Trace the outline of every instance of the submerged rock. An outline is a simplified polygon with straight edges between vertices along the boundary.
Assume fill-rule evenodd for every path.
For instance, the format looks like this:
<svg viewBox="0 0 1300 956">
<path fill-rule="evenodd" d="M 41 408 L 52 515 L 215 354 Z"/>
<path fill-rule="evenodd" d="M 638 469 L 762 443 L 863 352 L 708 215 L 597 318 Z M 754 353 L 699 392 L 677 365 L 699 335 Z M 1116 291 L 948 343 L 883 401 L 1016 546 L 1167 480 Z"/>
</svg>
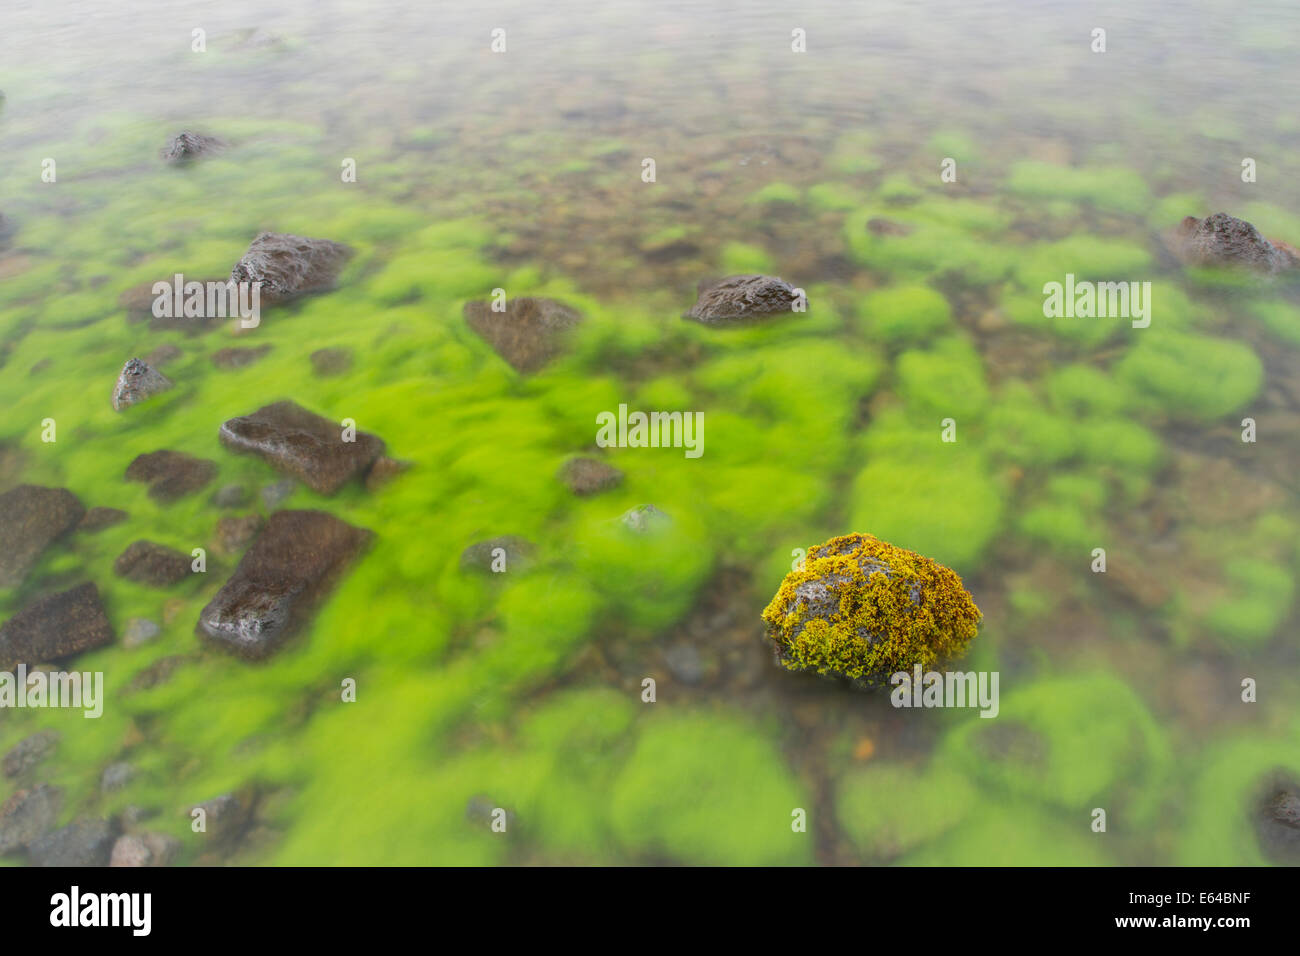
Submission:
<svg viewBox="0 0 1300 956">
<path fill-rule="evenodd" d="M 536 549 L 531 541 L 516 535 L 501 535 L 474 543 L 465 549 L 460 556 L 460 566 L 462 570 L 489 573 L 507 573 L 525 571 L 532 565 Z"/>
<path fill-rule="evenodd" d="M 285 479 L 263 486 L 260 490 L 260 496 L 265 507 L 269 510 L 274 510 L 292 495 L 298 485 L 291 479 Z"/>
<path fill-rule="evenodd" d="M 114 570 L 117 575 L 141 583 L 157 587 L 166 587 L 179 582 L 191 573 L 190 557 L 184 553 L 147 540 L 137 540 L 128 546 L 115 561 Z"/>
<path fill-rule="evenodd" d="M 316 375 L 324 377 L 342 374 L 350 369 L 353 363 L 352 351 L 344 348 L 323 348 L 311 353 L 310 360 Z"/>
<path fill-rule="evenodd" d="M 467 302 L 462 311 L 468 325 L 520 374 L 530 374 L 537 371 L 563 350 L 565 332 L 582 322 L 578 312 L 561 302 L 547 298 L 519 297 L 508 301 L 504 312 L 492 312 L 491 303 L 483 301 Z"/>
<path fill-rule="evenodd" d="M 123 510 L 114 508 L 97 506 L 88 510 L 77 526 L 77 531 L 92 533 L 97 532 L 125 521 L 130 516 Z"/>
<path fill-rule="evenodd" d="M 176 164 L 185 163 L 197 158 L 219 153 L 226 144 L 218 138 L 188 131 L 183 131 L 172 138 L 161 154 L 162 158 L 169 163 Z"/>
<path fill-rule="evenodd" d="M 242 516 L 225 516 L 219 519 L 216 527 L 214 549 L 223 556 L 232 556 L 237 554 L 255 538 L 263 523 L 262 517 L 256 513 Z"/>
<path fill-rule="evenodd" d="M 582 496 L 589 496 L 616 486 L 623 480 L 623 473 L 613 466 L 594 458 L 578 457 L 566 461 L 559 471 L 558 477 L 573 493 Z"/>
<path fill-rule="evenodd" d="M 86 820 L 76 822 L 33 841 L 28 848 L 29 859 L 32 865 L 46 867 L 101 867 L 108 865 L 112 847 L 117 835 L 115 826 L 111 822 L 100 820 Z"/>
<path fill-rule="evenodd" d="M 808 550 L 803 569 L 791 571 L 762 615 L 778 664 L 792 671 L 812 670 L 822 675 L 845 677 L 860 686 L 884 686 L 894 672 L 911 671 L 918 663 L 926 672 L 937 662 L 961 653 L 975 636 L 981 614 L 956 573 L 926 557 L 889 544 L 870 535 L 852 534 L 837 537 Z"/>
<path fill-rule="evenodd" d="M 114 843 L 109 863 L 109 867 L 164 867 L 169 865 L 180 850 L 180 842 L 169 835 L 151 832 L 137 834 L 129 834 L 119 837 Z"/>
<path fill-rule="evenodd" d="M 173 501 L 199 490 L 208 484 L 216 474 L 216 466 L 214 462 L 171 450 L 162 450 L 137 456 L 126 469 L 125 478 L 129 481 L 142 481 L 149 485 L 149 496 L 157 501 L 165 503 Z"/>
<path fill-rule="evenodd" d="M 37 599 L 23 608 L 0 627 L 0 671 L 12 671 L 20 664 L 32 665 L 62 660 L 113 642 L 113 634 L 95 583 L 88 582 L 65 591 Z"/>
<path fill-rule="evenodd" d="M 1217 213 L 1203 219 L 1187 216 L 1173 231 L 1171 249 L 1186 265 L 1202 267 L 1240 267 L 1264 275 L 1274 275 L 1285 272 L 1294 272 L 1300 265 L 1300 256 L 1287 244 L 1268 240 L 1250 223 L 1223 213 Z"/>
<path fill-rule="evenodd" d="M 1260 847 L 1265 856 L 1278 865 L 1300 865 L 1300 780 L 1281 772 L 1273 774 L 1263 787 L 1254 814 L 1254 825 Z"/>
<path fill-rule="evenodd" d="M 151 619 L 138 617 L 132 617 L 125 623 L 122 641 L 124 647 L 131 649 L 150 642 L 161 633 L 160 625 Z"/>
<path fill-rule="evenodd" d="M 3 775 L 10 778 L 20 776 L 32 769 L 52 752 L 60 739 L 60 734 L 52 729 L 46 729 L 24 738 L 5 755 L 2 765 Z"/>
<path fill-rule="evenodd" d="M 664 512 L 651 504 L 643 504 L 630 509 L 621 516 L 619 520 L 622 525 L 634 533 L 643 534 L 666 526 L 671 522 L 671 518 Z"/>
<path fill-rule="evenodd" d="M 384 450 L 384 442 L 372 434 L 356 431 L 354 441 L 344 441 L 342 426 L 289 401 L 283 401 L 264 407 L 249 415 L 230 419 L 221 426 L 219 436 L 223 445 L 235 452 L 256 454 L 281 472 L 291 475 L 321 494 L 334 494 L 349 480 L 366 472 Z"/>
<path fill-rule="evenodd" d="M 372 533 L 352 526 L 322 511 L 293 510 L 276 512 L 238 564 L 231 577 L 201 613 L 196 631 L 213 645 L 248 658 L 264 658 L 279 648 L 284 639 L 305 621 L 348 564 L 362 552 Z"/>
<path fill-rule="evenodd" d="M 792 313 L 801 298 L 795 288 L 780 278 L 760 275 L 736 275 L 716 280 L 701 282 L 698 286 L 698 302 L 682 317 L 710 325 L 727 325 L 742 324 L 752 319 Z"/>
<path fill-rule="evenodd" d="M 126 362 L 116 382 L 112 396 L 112 405 L 115 410 L 120 411 L 173 387 L 173 383 L 166 377 L 138 358 L 132 358 Z"/>
<path fill-rule="evenodd" d="M 0 807 L 0 855 L 11 853 L 27 846 L 47 833 L 56 821 L 62 802 L 62 790 L 44 783 L 36 787 L 17 791 Z"/>
<path fill-rule="evenodd" d="M 410 467 L 410 463 L 394 459 L 382 454 L 372 465 L 365 476 L 365 486 L 368 491 L 376 491 Z"/>
<path fill-rule="evenodd" d="M 353 255 L 353 249 L 343 244 L 329 240 L 266 232 L 257 236 L 231 272 L 230 279 L 238 283 L 261 283 L 261 301 L 265 304 L 280 302 L 299 296 L 332 288 L 339 273 Z"/>
<path fill-rule="evenodd" d="M 213 496 L 212 501 L 213 505 L 219 508 L 235 508 L 245 506 L 251 499 L 251 493 L 246 485 L 236 483 L 222 486 Z"/>
<path fill-rule="evenodd" d="M 20 586 L 47 546 L 78 524 L 85 514 L 84 506 L 71 491 L 31 485 L 21 485 L 0 495 L 0 589 Z"/>
<path fill-rule="evenodd" d="M 238 369 L 246 367 L 256 362 L 268 354 L 271 349 L 269 345 L 248 348 L 232 347 L 219 349 L 210 356 L 212 362 L 216 367 L 224 369 Z"/>
<path fill-rule="evenodd" d="M 183 353 L 179 347 L 165 343 L 158 346 L 145 356 L 143 361 L 147 364 L 156 368 L 180 358 Z"/>
</svg>

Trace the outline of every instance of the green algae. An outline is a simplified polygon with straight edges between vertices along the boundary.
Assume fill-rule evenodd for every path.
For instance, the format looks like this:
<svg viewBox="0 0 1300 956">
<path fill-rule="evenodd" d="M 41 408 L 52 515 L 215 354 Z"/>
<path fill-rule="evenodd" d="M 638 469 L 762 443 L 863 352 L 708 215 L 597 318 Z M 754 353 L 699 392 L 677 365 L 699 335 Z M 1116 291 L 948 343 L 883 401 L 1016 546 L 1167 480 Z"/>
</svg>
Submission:
<svg viewBox="0 0 1300 956">
<path fill-rule="evenodd" d="M 812 859 L 811 821 L 806 832 L 793 832 L 794 810 L 814 811 L 807 793 L 786 771 L 779 753 L 759 730 L 722 713 L 672 713 L 644 721 L 635 748 L 610 792 L 610 821 L 620 844 L 646 861 L 668 858 L 704 865 L 784 865 L 809 863 Z"/>
<path fill-rule="evenodd" d="M 866 858 L 890 860 L 940 838 L 962 822 L 970 812 L 975 798 L 975 790 L 963 776 L 945 768 L 931 767 L 923 771 L 899 765 L 876 764 L 847 774 L 837 785 L 836 812 L 841 827 Z"/>
<path fill-rule="evenodd" d="M 859 323 L 865 335 L 880 338 L 889 343 L 916 344 L 926 342 L 948 329 L 951 324 L 951 309 L 947 300 L 940 292 L 923 285 L 905 285 L 876 290 L 861 300 L 858 311 Z"/>
<path fill-rule="evenodd" d="M 1249 345 L 1237 341 L 1174 331 L 1154 331 L 1143 336 L 1117 364 L 1115 370 L 1118 379 L 1143 396 L 1148 405 L 1176 418 L 1202 422 L 1217 419 L 1243 408 L 1259 393 L 1263 380 L 1263 367 Z M 1196 376 L 1187 375 L 1188 368 L 1197 370 Z"/>
</svg>

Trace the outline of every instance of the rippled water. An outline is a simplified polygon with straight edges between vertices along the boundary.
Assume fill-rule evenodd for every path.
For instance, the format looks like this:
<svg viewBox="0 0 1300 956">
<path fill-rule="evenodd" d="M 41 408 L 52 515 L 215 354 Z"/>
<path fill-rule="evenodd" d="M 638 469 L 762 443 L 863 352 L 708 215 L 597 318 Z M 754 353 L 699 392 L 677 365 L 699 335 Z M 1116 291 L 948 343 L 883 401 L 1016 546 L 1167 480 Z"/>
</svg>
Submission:
<svg viewBox="0 0 1300 956">
<path fill-rule="evenodd" d="M 1295 863 L 1270 832 L 1261 800 L 1300 776 L 1295 637 L 1300 300 L 1286 283 L 1227 283 L 1183 270 L 1162 238 L 1183 216 L 1225 211 L 1300 245 L 1300 129 L 1291 95 L 1300 13 L 1293 4 L 980 2 L 551 4 L 10 2 L 0 10 L 0 403 L 0 491 L 24 482 L 71 489 L 86 504 L 126 509 L 127 524 L 53 545 L 21 587 L 0 592 L 6 619 L 40 595 L 88 579 L 99 584 L 118 642 L 77 661 L 105 672 L 110 694 L 99 723 L 53 711 L 0 713 L 3 749 L 52 726 L 60 744 L 9 789 L 46 781 L 65 790 L 58 821 L 153 811 L 139 827 L 175 836 L 179 862 Z M 220 514 L 208 491 L 162 506 L 122 477 L 134 456 L 169 447 L 218 462 L 218 481 L 262 489 L 280 476 L 218 446 L 220 423 L 285 397 L 378 434 L 409 469 L 386 487 L 324 497 L 299 487 L 283 506 L 323 508 L 377 536 L 297 642 L 261 666 L 200 650 L 193 624 L 238 557 L 169 592 L 120 580 L 113 559 L 137 537 L 185 550 L 210 543 Z M 758 620 L 797 549 L 849 531 L 871 532 L 956 567 L 985 614 L 967 666 L 1001 673 L 1001 716 L 892 709 L 886 699 L 774 667 Z M 339 240 L 358 250 L 336 291 L 272 313 L 250 338 L 129 321 L 119 295 L 159 277 L 223 275 L 263 229 Z M 461 307 L 495 289 L 560 298 L 587 316 L 571 351 L 538 376 L 518 376 L 463 322 Z M 706 451 L 611 449 L 625 481 L 614 491 L 577 499 L 554 478 L 566 457 L 594 451 L 595 415 L 619 405 L 704 411 Z M 757 270 L 808 289 L 809 316 L 731 332 L 683 324 L 700 279 Z M 1052 323 L 1041 314 L 1040 283 L 1070 274 L 1155 284 L 1152 327 Z M 107 400 L 123 361 L 174 344 L 176 391 L 119 416 Z M 459 556 L 474 541 L 509 532 L 535 542 L 541 567 L 502 584 L 465 574 Z M 647 501 L 674 517 L 674 537 L 651 554 L 609 541 L 607 523 Z M 234 841 L 222 845 L 190 833 L 185 808 L 227 792 L 254 810 Z M 183 127 L 227 138 L 228 152 L 183 170 L 164 166 L 157 152 Z M 243 370 L 215 368 L 212 352 L 251 341 L 272 351 Z M 320 378 L 308 359 L 320 347 L 352 350 L 349 372 Z M 904 319 L 923 286 L 947 301 L 932 325 Z M 133 617 L 159 622 L 162 635 L 139 649 L 120 640 Z M 941 418 L 961 430 L 950 457 L 934 452 Z M 125 787 L 104 787 L 106 767 L 134 767 Z M 513 821 L 502 839 L 486 823 L 497 806 Z M 790 833 L 792 808 L 809 811 L 808 834 Z M 1110 815 L 1105 838 L 1089 829 L 1096 807 Z M 1241 442 L 1242 418 L 1258 422 L 1259 442 Z M 346 678 L 358 681 L 357 704 L 338 700 Z M 58 442 L 40 441 L 43 419 L 58 421 Z M 1241 701 L 1245 678 L 1259 680 L 1258 702 Z M 1107 549 L 1107 573 L 1092 573 L 1094 547 Z"/>
</svg>

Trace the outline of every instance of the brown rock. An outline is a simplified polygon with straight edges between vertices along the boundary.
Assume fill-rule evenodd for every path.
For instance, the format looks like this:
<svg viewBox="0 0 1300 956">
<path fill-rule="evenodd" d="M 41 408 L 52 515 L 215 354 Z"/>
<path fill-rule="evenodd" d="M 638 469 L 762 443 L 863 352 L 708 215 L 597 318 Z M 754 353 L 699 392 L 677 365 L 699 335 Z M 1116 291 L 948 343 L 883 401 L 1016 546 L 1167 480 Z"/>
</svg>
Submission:
<svg viewBox="0 0 1300 956">
<path fill-rule="evenodd" d="M 316 374 L 323 377 L 342 374 L 350 369 L 353 363 L 353 357 L 350 350 L 342 348 L 325 348 L 314 351 L 309 357 Z"/>
<path fill-rule="evenodd" d="M 202 156 L 208 156 L 221 152 L 225 145 L 221 139 L 187 131 L 183 131 L 172 138 L 168 145 L 160 154 L 166 162 L 173 164 L 184 164 Z"/>
<path fill-rule="evenodd" d="M 70 491 L 30 485 L 22 485 L 0 495 L 0 588 L 12 588 L 21 584 L 46 547 L 77 524 L 85 514 L 84 506 Z"/>
<path fill-rule="evenodd" d="M 751 320 L 770 316 L 791 314 L 799 298 L 794 287 L 780 278 L 758 275 L 736 275 L 717 280 L 701 282 L 698 287 L 697 303 L 682 317 L 708 325 L 730 325 L 745 324 Z"/>
<path fill-rule="evenodd" d="M 113 634 L 95 584 L 88 582 L 68 590 L 41 598 L 27 605 L 0 627 L 0 671 L 12 671 L 21 663 L 30 665 L 62 660 L 82 652 L 112 643 Z"/>
<path fill-rule="evenodd" d="M 116 560 L 114 566 L 115 573 L 131 580 L 156 587 L 165 587 L 174 585 L 191 574 L 190 557 L 181 552 L 147 540 L 137 540 L 128 546 Z"/>
<path fill-rule="evenodd" d="M 17 791 L 0 807 L 0 856 L 25 847 L 48 832 L 56 821 L 62 802 L 62 792 L 58 788 L 43 784 L 36 787 Z"/>
<path fill-rule="evenodd" d="M 237 282 L 261 283 L 261 302 L 268 304 L 284 301 L 302 295 L 332 288 L 339 273 L 354 253 L 348 246 L 334 241 L 267 232 L 257 236 L 231 272 L 230 279 Z"/>
<path fill-rule="evenodd" d="M 242 516 L 225 516 L 219 519 L 216 526 L 214 550 L 225 556 L 233 556 L 241 552 L 255 537 L 263 524 L 263 518 L 256 513 Z"/>
<path fill-rule="evenodd" d="M 120 509 L 105 507 L 94 507 L 88 510 L 77 526 L 78 531 L 93 533 L 123 522 L 129 517 L 127 513 Z"/>
<path fill-rule="evenodd" d="M 115 384 L 111 399 L 113 408 L 118 411 L 122 410 L 172 388 L 174 384 L 163 375 L 138 358 L 132 358 L 126 362 Z"/>
<path fill-rule="evenodd" d="M 349 480 L 366 472 L 384 450 L 384 442 L 374 435 L 357 431 L 354 441 L 344 442 L 341 426 L 290 401 L 285 401 L 266 406 L 249 415 L 230 419 L 221 426 L 219 436 L 222 444 L 233 451 L 258 455 L 280 471 L 296 478 L 321 494 L 334 494 Z"/>
<path fill-rule="evenodd" d="M 1300 260 L 1293 249 L 1285 243 L 1270 242 L 1250 223 L 1223 213 L 1217 213 L 1203 219 L 1187 216 L 1173 231 L 1169 247 L 1186 265 L 1206 267 L 1240 267 L 1264 275 L 1293 272 L 1300 266 Z"/>
<path fill-rule="evenodd" d="M 202 612 L 195 631 L 213 645 L 249 658 L 263 658 L 274 652 L 310 615 L 349 563 L 359 555 L 371 537 L 371 532 L 353 527 L 322 511 L 288 510 L 274 513 L 228 580 Z"/>
<path fill-rule="evenodd" d="M 210 356 L 212 362 L 216 367 L 224 369 L 237 369 L 249 366 L 264 357 L 271 349 L 269 345 L 247 348 L 231 347 L 219 349 Z"/>
<path fill-rule="evenodd" d="M 508 301 L 505 312 L 493 312 L 489 302 L 466 302 L 463 312 L 467 324 L 519 373 L 527 375 L 537 371 L 562 351 L 566 332 L 581 322 L 581 315 L 563 303 L 545 298 L 522 297 Z"/>
<path fill-rule="evenodd" d="M 590 496 L 618 485 L 623 480 L 623 473 L 613 466 L 594 458 L 578 457 L 566 461 L 558 473 L 559 479 L 574 493 L 580 496 Z"/>
<path fill-rule="evenodd" d="M 138 834 L 130 834 L 119 837 L 113 847 L 109 863 L 109 867 L 164 867 L 170 864 L 180 849 L 180 843 L 174 838 L 160 833 L 147 832 Z"/>
<path fill-rule="evenodd" d="M 60 734 L 52 729 L 46 729 L 26 737 L 16 745 L 5 755 L 2 765 L 3 772 L 6 777 L 18 777 L 32 769 L 53 751 L 60 738 Z"/>
<path fill-rule="evenodd" d="M 170 450 L 162 450 L 140 455 L 130 463 L 124 476 L 130 481 L 142 481 L 149 484 L 149 496 L 155 500 L 165 503 L 173 501 L 199 490 L 212 480 L 217 470 L 215 462 Z"/>
</svg>

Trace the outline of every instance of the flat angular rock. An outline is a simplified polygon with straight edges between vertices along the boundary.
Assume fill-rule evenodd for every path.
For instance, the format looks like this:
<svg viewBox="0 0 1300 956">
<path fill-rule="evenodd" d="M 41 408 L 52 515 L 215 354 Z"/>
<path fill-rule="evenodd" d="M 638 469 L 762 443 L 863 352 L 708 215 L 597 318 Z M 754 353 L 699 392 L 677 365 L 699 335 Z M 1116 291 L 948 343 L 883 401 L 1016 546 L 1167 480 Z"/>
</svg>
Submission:
<svg viewBox="0 0 1300 956">
<path fill-rule="evenodd" d="M 622 525 L 632 532 L 639 534 L 644 534 L 660 530 L 667 527 L 671 522 L 670 516 L 652 504 L 643 504 L 628 510 L 619 519 Z"/>
<path fill-rule="evenodd" d="M 201 489 L 214 478 L 217 470 L 215 462 L 170 450 L 162 450 L 140 455 L 130 463 L 125 474 L 127 480 L 149 483 L 149 497 L 164 503 L 171 502 Z"/>
<path fill-rule="evenodd" d="M 236 282 L 261 283 L 261 301 L 267 304 L 284 301 L 299 296 L 332 288 L 339 273 L 353 255 L 353 249 L 343 244 L 329 240 L 266 232 L 257 236 L 231 272 L 230 279 Z"/>
<path fill-rule="evenodd" d="M 278 470 L 294 477 L 321 494 L 333 494 L 353 477 L 364 474 L 384 450 L 384 442 L 375 435 L 358 431 L 354 441 L 344 442 L 342 426 L 289 401 L 285 401 L 266 406 L 249 415 L 230 419 L 221 426 L 219 437 L 223 445 L 233 451 L 258 455 Z"/>
<path fill-rule="evenodd" d="M 31 665 L 62 660 L 113 642 L 113 634 L 95 583 L 88 582 L 65 591 L 37 599 L 20 610 L 0 627 L 0 671 L 12 671 L 21 663 Z"/>
<path fill-rule="evenodd" d="M 77 524 L 85 514 L 84 506 L 71 491 L 30 485 L 22 485 L 0 495 L 0 588 L 12 588 L 21 584 L 46 547 Z"/>
<path fill-rule="evenodd" d="M 90 533 L 97 532 L 125 521 L 129 517 L 127 513 L 120 509 L 105 507 L 94 507 L 88 510 L 77 526 L 78 531 Z"/>
<path fill-rule="evenodd" d="M 120 411 L 173 387 L 173 382 L 138 358 L 132 358 L 126 362 L 116 382 L 112 396 L 112 405 L 115 410 Z"/>
<path fill-rule="evenodd" d="M 62 793 L 58 788 L 43 784 L 36 787 L 17 791 L 0 808 L 0 855 L 10 853 L 27 846 L 47 833 L 56 821 L 62 802 Z"/>
<path fill-rule="evenodd" d="M 581 322 L 581 315 L 563 303 L 547 298 L 520 297 L 508 300 L 505 312 L 493 312 L 488 301 L 467 302 L 462 311 L 467 324 L 519 373 L 528 374 L 537 371 L 563 350 L 565 332 Z"/>
<path fill-rule="evenodd" d="M 566 461 L 557 474 L 561 481 L 575 494 L 582 496 L 590 496 L 618 485 L 623 480 L 623 473 L 613 466 L 594 458 L 578 457 Z"/>
<path fill-rule="evenodd" d="M 277 650 L 285 638 L 305 622 L 345 568 L 366 546 L 372 533 L 350 525 L 324 512 L 311 510 L 287 510 L 274 513 L 226 583 L 201 613 L 196 632 L 213 645 L 251 659 L 263 658 Z"/>
<path fill-rule="evenodd" d="M 1170 243 L 1171 250 L 1187 265 L 1205 267 L 1239 267 L 1264 275 L 1294 272 L 1300 267 L 1300 259 L 1295 250 L 1286 244 L 1268 240 L 1250 223 L 1223 213 L 1217 213 L 1202 219 L 1188 216 L 1174 229 Z"/>
<path fill-rule="evenodd" d="M 502 535 L 474 543 L 465 549 L 460 556 L 460 568 L 465 571 L 502 574 L 526 570 L 533 562 L 535 547 L 532 542 L 518 535 Z M 494 561 L 500 570 L 493 572 Z"/>
<path fill-rule="evenodd" d="M 183 131 L 173 137 L 161 154 L 164 160 L 173 164 L 182 164 L 198 158 L 220 152 L 226 144 L 220 139 L 189 131 Z"/>
<path fill-rule="evenodd" d="M 699 283 L 697 303 L 682 317 L 708 325 L 736 325 L 767 316 L 790 314 L 799 298 L 794 287 L 780 278 L 760 275 L 737 275 Z"/>
<path fill-rule="evenodd" d="M 156 587 L 165 587 L 178 583 L 191 573 L 190 556 L 174 549 L 146 540 L 137 540 L 129 545 L 115 561 L 114 570 L 116 574 L 134 581 Z"/>
<path fill-rule="evenodd" d="M 60 734 L 52 729 L 46 729 L 24 738 L 6 754 L 0 767 L 6 777 L 17 777 L 32 769 L 53 751 L 60 738 Z"/>
<path fill-rule="evenodd" d="M 110 822 L 101 820 L 88 820 L 76 822 L 33 841 L 28 847 L 28 857 L 32 865 L 44 867 L 98 867 L 107 866 L 116 837 L 116 829 Z"/>
</svg>

